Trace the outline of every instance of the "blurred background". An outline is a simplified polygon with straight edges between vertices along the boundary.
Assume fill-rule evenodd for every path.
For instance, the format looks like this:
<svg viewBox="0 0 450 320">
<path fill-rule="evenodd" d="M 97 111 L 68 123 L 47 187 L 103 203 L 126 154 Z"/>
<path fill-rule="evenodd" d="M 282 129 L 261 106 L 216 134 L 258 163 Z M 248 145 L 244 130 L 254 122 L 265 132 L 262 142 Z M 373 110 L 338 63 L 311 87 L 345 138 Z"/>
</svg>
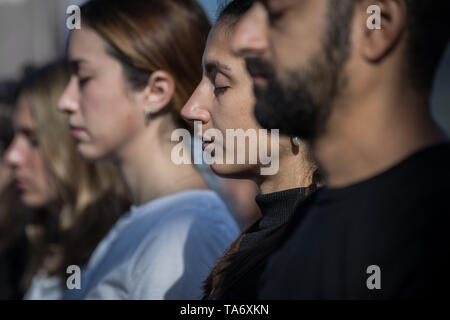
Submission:
<svg viewBox="0 0 450 320">
<path fill-rule="evenodd" d="M 69 5 L 75 4 L 79 5 L 86 0 L 0 0 L 0 38 L 1 42 L 0 51 L 0 79 L 2 82 L 14 79 L 21 74 L 22 70 L 28 65 L 45 63 L 52 59 L 61 55 L 64 45 L 67 30 L 66 25 L 66 10 Z M 212 19 L 214 20 L 218 5 L 225 0 L 201 0 L 201 2 Z"/>
</svg>

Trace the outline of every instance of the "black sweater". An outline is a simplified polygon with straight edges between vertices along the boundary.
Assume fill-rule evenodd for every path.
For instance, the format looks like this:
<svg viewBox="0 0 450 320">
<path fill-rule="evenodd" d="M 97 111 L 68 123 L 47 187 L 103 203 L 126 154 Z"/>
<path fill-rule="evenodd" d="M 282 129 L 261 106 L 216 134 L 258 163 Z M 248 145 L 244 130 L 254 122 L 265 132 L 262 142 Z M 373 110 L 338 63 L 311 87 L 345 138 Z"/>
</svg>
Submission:
<svg viewBox="0 0 450 320">
<path fill-rule="evenodd" d="M 419 151 L 389 169 L 366 180 L 347 187 L 336 189 L 324 188 L 310 197 L 299 206 L 284 235 L 281 247 L 276 250 L 268 260 L 266 269 L 261 279 L 260 299 L 399 299 L 445 298 L 449 296 L 450 278 L 448 274 L 450 269 L 450 144 L 446 143 Z"/>
<path fill-rule="evenodd" d="M 262 218 L 249 228 L 241 241 L 238 252 L 234 256 L 240 256 L 235 261 L 233 267 L 227 269 L 224 283 L 230 286 L 221 292 L 214 294 L 210 298 L 214 299 L 235 300 L 247 300 L 256 299 L 259 287 L 259 279 L 265 268 L 267 258 L 271 252 L 272 240 L 277 230 L 282 232 L 281 228 L 286 225 L 294 214 L 296 205 L 304 200 L 307 194 L 307 188 L 297 188 L 274 193 L 256 196 L 256 201 L 262 213 Z"/>
</svg>

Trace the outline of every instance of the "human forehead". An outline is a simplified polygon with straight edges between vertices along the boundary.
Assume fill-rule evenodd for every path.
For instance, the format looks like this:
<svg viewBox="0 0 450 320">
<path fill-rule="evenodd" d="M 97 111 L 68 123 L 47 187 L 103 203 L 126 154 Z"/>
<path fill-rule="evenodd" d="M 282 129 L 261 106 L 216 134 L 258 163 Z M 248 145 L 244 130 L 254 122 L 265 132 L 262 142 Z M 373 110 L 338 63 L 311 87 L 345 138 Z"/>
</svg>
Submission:
<svg viewBox="0 0 450 320">
<path fill-rule="evenodd" d="M 232 31 L 229 25 L 219 22 L 212 28 L 208 36 L 205 48 L 204 55 L 205 58 L 211 56 L 221 55 L 223 56 L 232 54 L 231 47 Z"/>
<path fill-rule="evenodd" d="M 300 4 L 306 0 L 258 0 L 255 2 L 259 3 L 258 2 L 262 4 L 268 9 L 278 9 L 284 6 L 298 4 Z"/>
<path fill-rule="evenodd" d="M 24 135 L 29 138 L 32 138 L 36 136 L 37 126 L 31 112 L 31 103 L 28 97 L 23 94 L 19 97 L 17 112 L 14 115 L 13 121 L 14 129 L 16 133 Z"/>
<path fill-rule="evenodd" d="M 31 111 L 31 103 L 30 98 L 28 94 L 22 93 L 19 97 L 17 104 L 17 110 L 15 114 L 14 115 L 14 121 L 16 125 L 25 125 L 30 128 L 34 128 L 34 122 Z"/>
<path fill-rule="evenodd" d="M 93 30 L 87 27 L 79 30 L 72 31 L 70 36 L 68 48 L 68 54 L 69 60 L 74 61 L 79 61 L 84 63 L 81 65 L 88 66 L 91 61 L 95 60 L 96 62 L 101 61 L 105 61 L 105 58 L 108 56 L 106 52 L 106 44 L 104 40 Z"/>
<path fill-rule="evenodd" d="M 219 23 L 210 32 L 203 56 L 203 67 L 206 69 L 214 64 L 219 69 L 226 72 L 233 72 L 237 68 L 236 66 L 242 62 L 240 58 L 233 53 L 231 45 L 232 36 L 234 31 L 234 28 L 228 24 Z"/>
</svg>

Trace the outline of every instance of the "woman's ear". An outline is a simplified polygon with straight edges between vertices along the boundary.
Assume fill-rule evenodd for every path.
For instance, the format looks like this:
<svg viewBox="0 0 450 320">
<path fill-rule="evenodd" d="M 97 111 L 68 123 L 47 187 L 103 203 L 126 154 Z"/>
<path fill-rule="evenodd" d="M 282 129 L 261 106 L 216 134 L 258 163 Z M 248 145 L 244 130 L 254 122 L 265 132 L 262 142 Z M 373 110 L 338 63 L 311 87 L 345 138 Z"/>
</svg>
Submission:
<svg viewBox="0 0 450 320">
<path fill-rule="evenodd" d="M 366 61 L 373 62 L 377 62 L 381 60 L 391 52 L 399 42 L 406 28 L 407 16 L 407 10 L 405 0 L 364 0 L 358 6 L 359 15 L 358 22 L 358 27 L 362 27 L 364 31 L 360 33 L 359 46 L 359 51 L 361 55 Z M 371 14 L 378 14 L 378 12 L 367 13 L 367 8 L 375 4 L 380 10 L 381 22 L 380 29 L 370 29 L 367 22 Z"/>
<path fill-rule="evenodd" d="M 175 89 L 175 85 L 173 77 L 167 72 L 163 71 L 156 71 L 151 74 L 149 79 L 147 87 L 145 91 L 145 104 L 146 112 L 148 112 L 152 115 L 157 113 L 161 111 L 165 107 L 169 104 L 173 97 Z"/>
</svg>

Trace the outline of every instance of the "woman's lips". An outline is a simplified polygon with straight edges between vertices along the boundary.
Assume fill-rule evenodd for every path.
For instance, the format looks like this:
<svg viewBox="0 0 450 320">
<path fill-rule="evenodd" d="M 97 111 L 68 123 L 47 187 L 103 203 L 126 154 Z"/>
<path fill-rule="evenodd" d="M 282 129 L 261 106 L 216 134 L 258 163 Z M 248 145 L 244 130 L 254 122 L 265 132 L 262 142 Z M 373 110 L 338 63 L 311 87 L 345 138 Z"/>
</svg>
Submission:
<svg viewBox="0 0 450 320">
<path fill-rule="evenodd" d="M 28 188 L 28 184 L 22 179 L 17 179 L 16 181 L 16 185 L 18 189 L 23 190 L 29 189 Z"/>
<path fill-rule="evenodd" d="M 203 143 L 202 146 L 203 152 L 208 146 L 213 144 L 215 139 L 214 140 L 214 136 L 211 140 L 211 137 L 210 140 L 203 139 Z"/>
<path fill-rule="evenodd" d="M 85 130 L 83 128 L 75 127 L 71 127 L 71 132 L 72 136 L 76 138 L 80 137 L 80 136 Z"/>
<path fill-rule="evenodd" d="M 203 142 L 202 147 L 203 151 L 210 145 L 214 142 L 205 142 L 207 141 Z"/>
</svg>

